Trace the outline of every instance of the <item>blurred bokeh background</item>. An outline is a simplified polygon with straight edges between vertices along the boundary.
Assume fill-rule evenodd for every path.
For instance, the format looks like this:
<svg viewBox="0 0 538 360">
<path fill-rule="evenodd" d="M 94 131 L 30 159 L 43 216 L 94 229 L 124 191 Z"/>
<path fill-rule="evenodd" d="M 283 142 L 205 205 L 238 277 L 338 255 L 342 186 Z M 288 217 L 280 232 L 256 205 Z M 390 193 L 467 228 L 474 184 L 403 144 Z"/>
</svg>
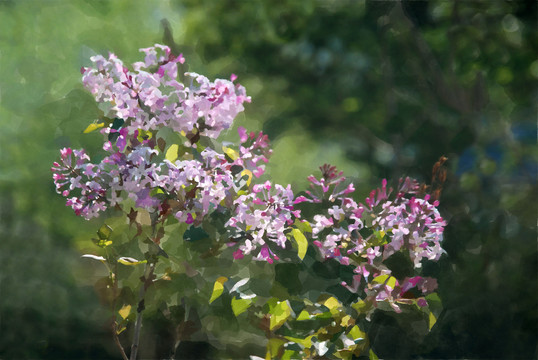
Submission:
<svg viewBox="0 0 538 360">
<path fill-rule="evenodd" d="M 139 59 L 138 49 L 164 42 L 185 56 L 191 70 L 214 78 L 235 73 L 253 100 L 237 123 L 269 134 L 275 148 L 269 171 L 274 181 L 305 187 L 305 178 L 325 162 L 333 163 L 354 179 L 359 192 L 365 194 L 383 178 L 395 179 L 405 174 L 429 182 L 432 166 L 442 154 L 448 157 L 449 175 L 441 197 L 441 212 L 449 220 L 444 245 L 448 255 L 427 270 L 439 278 L 439 290 L 445 309 L 424 344 L 410 344 L 407 335 L 381 329 L 373 333 L 375 352 L 383 358 L 537 358 L 538 318 L 537 188 L 538 12 L 536 1 L 411 1 L 281 0 L 277 1 L 201 0 L 139 1 L 128 0 L 45 1 L 1 0 L 0 11 L 0 358 L 87 359 L 120 358 L 111 338 L 107 310 L 102 307 L 94 289 L 95 271 L 79 256 L 92 247 L 91 239 L 101 220 L 88 222 L 76 217 L 54 190 L 49 168 L 58 155 L 58 148 L 68 146 L 98 151 L 100 136 L 81 133 L 97 114 L 93 100 L 82 88 L 79 70 L 93 55 L 112 51 L 128 64 Z M 197 353 L 195 348 L 183 351 L 184 357 Z"/>
</svg>

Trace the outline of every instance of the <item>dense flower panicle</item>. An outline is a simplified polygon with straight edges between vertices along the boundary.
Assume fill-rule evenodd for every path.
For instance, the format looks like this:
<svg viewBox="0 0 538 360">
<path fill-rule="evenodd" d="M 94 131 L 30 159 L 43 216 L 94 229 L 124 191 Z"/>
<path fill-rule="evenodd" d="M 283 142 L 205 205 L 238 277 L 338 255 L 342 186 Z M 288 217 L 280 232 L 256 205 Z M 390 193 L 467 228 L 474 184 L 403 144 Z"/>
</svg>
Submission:
<svg viewBox="0 0 538 360">
<path fill-rule="evenodd" d="M 247 135 L 247 130 L 240 126 L 238 130 L 240 137 L 241 145 L 239 149 L 239 155 L 234 164 L 242 167 L 252 172 L 256 178 L 260 177 L 265 171 L 265 165 L 272 154 L 272 149 L 270 148 L 268 136 L 260 132 L 257 135 L 254 131 Z"/>
<path fill-rule="evenodd" d="M 328 200 L 325 213 L 313 215 L 312 230 L 313 244 L 317 246 L 322 257 L 339 261 L 343 265 L 350 265 L 355 267 L 352 284 L 342 283 L 351 291 L 356 292 L 363 288 L 366 282 L 368 299 L 375 305 L 379 302 L 388 302 L 395 311 L 400 311 L 398 303 L 410 303 L 411 299 L 405 297 L 411 288 L 416 288 L 424 294 L 431 292 L 436 288 L 435 279 L 417 277 L 412 280 L 403 279 L 400 284 L 396 278 L 391 282 L 371 282 L 381 277 L 389 279 L 391 271 L 382 263 L 397 251 L 405 251 L 413 263 L 415 268 L 420 268 L 422 259 L 438 260 L 444 251 L 441 247 L 443 230 L 446 225 L 437 208 L 438 201 L 430 203 L 428 194 L 423 199 L 415 197 L 419 188 L 418 181 L 408 178 L 400 180 L 398 191 L 393 194 L 393 189 L 387 187 L 387 181 L 383 179 L 381 188 L 373 190 L 365 200 L 365 204 L 358 204 L 349 196 L 354 190 L 353 186 L 338 188 L 345 180 L 341 172 L 337 172 L 335 168 L 327 165 L 321 168 L 322 174 L 321 180 L 310 175 L 311 191 L 296 198 L 294 203 L 308 202 L 313 203 L 321 203 L 323 199 Z M 414 301 L 424 304 L 424 297 Z"/>
<path fill-rule="evenodd" d="M 178 65 L 184 62 L 182 55 L 176 57 L 171 54 L 169 48 L 159 44 L 154 47 L 141 50 L 146 54 L 145 61 L 133 64 L 134 71 L 130 71 L 114 54 L 110 54 L 108 59 L 100 55 L 92 57 L 94 68 L 83 68 L 83 84 L 92 93 L 107 117 L 123 119 L 129 134 L 133 135 L 136 130 L 156 130 L 162 127 L 169 127 L 176 131 L 192 132 L 195 128 L 202 135 L 217 139 L 221 131 L 229 128 L 237 114 L 244 110 L 243 103 L 250 102 L 244 87 L 228 80 L 218 79 L 214 82 L 201 75 L 194 73 L 185 74 L 192 82 L 187 86 L 177 81 Z M 153 67 L 157 67 L 156 71 L 151 71 Z"/>
<path fill-rule="evenodd" d="M 98 212 L 106 210 L 106 202 L 105 198 L 106 190 L 102 185 L 100 177 L 100 167 L 90 163 L 90 157 L 86 154 L 84 150 L 73 150 L 70 148 L 65 148 L 60 151 L 60 162 L 55 162 L 51 170 L 53 173 L 53 178 L 57 192 L 67 198 L 66 205 L 72 207 L 76 214 L 84 217 L 88 219 L 98 216 Z"/>
<path fill-rule="evenodd" d="M 236 233 L 243 234 L 245 240 L 234 254 L 234 258 L 241 258 L 259 248 L 259 252 L 255 259 L 264 260 L 272 263 L 274 259 L 278 260 L 278 256 L 269 249 L 268 241 L 274 243 L 284 249 L 287 239 L 285 232 L 290 229 L 295 219 L 300 217 L 300 211 L 293 209 L 293 194 L 290 184 L 286 187 L 267 181 L 263 184 L 254 185 L 252 193 L 241 195 L 234 201 L 235 211 L 225 226 L 237 229 Z"/>
</svg>

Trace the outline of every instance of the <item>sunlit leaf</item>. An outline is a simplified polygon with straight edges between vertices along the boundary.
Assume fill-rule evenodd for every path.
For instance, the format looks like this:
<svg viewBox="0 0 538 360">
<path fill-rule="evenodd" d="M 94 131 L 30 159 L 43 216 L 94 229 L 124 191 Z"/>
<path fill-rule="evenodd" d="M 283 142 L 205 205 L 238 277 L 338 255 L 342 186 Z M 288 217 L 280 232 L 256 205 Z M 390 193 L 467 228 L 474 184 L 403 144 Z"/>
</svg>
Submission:
<svg viewBox="0 0 538 360">
<path fill-rule="evenodd" d="M 98 256 L 90 254 L 85 254 L 80 257 L 95 259 L 96 260 L 102 261 L 106 261 L 106 259 L 104 257 L 100 256 Z"/>
<path fill-rule="evenodd" d="M 251 171 L 247 169 L 244 169 L 241 173 L 241 177 L 248 176 L 248 180 L 246 182 L 247 186 L 250 186 L 252 178 L 253 175 Z"/>
<path fill-rule="evenodd" d="M 98 129 L 103 127 L 104 125 L 104 123 L 92 123 L 82 132 L 85 133 L 89 133 L 94 131 Z"/>
<path fill-rule="evenodd" d="M 225 154 L 231 159 L 234 161 L 239 157 L 239 154 L 234 150 L 225 146 L 222 146 L 222 149 Z"/>
<path fill-rule="evenodd" d="M 121 334 L 125 329 L 126 331 L 126 326 L 122 326 L 118 328 L 117 327 L 116 334 L 120 335 L 118 334 Z"/>
<path fill-rule="evenodd" d="M 278 328 L 284 324 L 291 314 L 291 308 L 287 300 L 281 302 L 277 302 L 275 306 L 271 309 L 270 314 L 271 315 L 270 322 L 270 330 L 274 330 Z"/>
<path fill-rule="evenodd" d="M 219 297 L 220 297 L 223 292 L 224 288 L 223 284 L 229 279 L 226 277 L 219 277 L 215 282 L 213 288 L 212 294 L 210 299 L 209 302 L 210 304 L 214 301 Z"/>
<path fill-rule="evenodd" d="M 433 313 L 434 312 L 430 312 L 429 315 L 429 330 L 431 330 L 433 326 L 434 326 L 437 321 L 437 319 Z"/>
<path fill-rule="evenodd" d="M 363 339 L 366 339 L 366 333 L 361 330 L 356 324 L 349 332 L 348 335 L 355 341 Z"/>
<path fill-rule="evenodd" d="M 342 327 L 346 327 L 353 323 L 353 322 L 350 315 L 346 315 L 341 319 L 340 324 Z"/>
<path fill-rule="evenodd" d="M 237 316 L 244 312 L 245 311 L 249 308 L 253 301 L 252 299 L 236 299 L 234 296 L 231 301 L 231 305 L 234 315 Z"/>
<path fill-rule="evenodd" d="M 278 354 L 280 349 L 286 342 L 285 340 L 277 338 L 270 338 L 268 342 L 267 347 L 267 351 L 265 359 L 270 360 L 278 357 Z"/>
<path fill-rule="evenodd" d="M 369 352 L 369 360 L 379 360 L 378 356 L 374 353 L 372 349 L 370 349 Z"/>
<path fill-rule="evenodd" d="M 148 261 L 146 260 L 144 260 L 140 261 L 136 259 L 129 257 L 122 257 L 118 259 L 118 262 L 124 265 L 131 266 L 133 266 L 145 263 Z"/>
<path fill-rule="evenodd" d="M 372 280 L 373 283 L 380 284 L 385 284 L 393 289 L 396 285 L 396 278 L 387 274 L 383 274 L 385 275 L 380 275 L 376 277 Z"/>
<path fill-rule="evenodd" d="M 311 317 L 309 313 L 305 310 L 303 310 L 299 315 L 296 320 L 301 321 L 305 320 L 309 320 Z"/>
<path fill-rule="evenodd" d="M 333 316 L 338 314 L 340 311 L 341 303 L 334 297 L 330 297 L 323 301 L 322 304 L 323 305 L 328 308 L 330 312 Z"/>
<path fill-rule="evenodd" d="M 298 229 L 294 228 L 293 230 L 292 228 L 292 234 L 297 243 L 298 249 L 298 255 L 301 260 L 305 257 L 308 245 L 308 242 L 306 238 L 302 232 Z"/>
<path fill-rule="evenodd" d="M 153 136 L 152 132 L 139 129 L 138 132 L 137 140 L 141 143 L 145 140 L 148 140 L 152 138 Z"/>
<path fill-rule="evenodd" d="M 179 146 L 176 144 L 172 144 L 168 149 L 166 152 L 165 157 L 168 161 L 173 162 L 176 160 L 177 160 L 178 156 Z"/>
<path fill-rule="evenodd" d="M 351 305 L 358 313 L 364 313 L 368 311 L 368 310 L 372 308 L 372 304 L 370 302 L 366 302 L 362 300 L 359 300 L 359 301 Z"/>
<path fill-rule="evenodd" d="M 125 320 L 129 315 L 131 310 L 131 305 L 124 305 L 118 312 L 121 317 Z"/>
<path fill-rule="evenodd" d="M 286 339 L 295 343 L 299 344 L 304 347 L 306 348 L 310 348 L 312 346 L 312 342 L 311 340 L 314 335 L 311 335 L 304 339 L 287 336 L 285 336 Z"/>
</svg>

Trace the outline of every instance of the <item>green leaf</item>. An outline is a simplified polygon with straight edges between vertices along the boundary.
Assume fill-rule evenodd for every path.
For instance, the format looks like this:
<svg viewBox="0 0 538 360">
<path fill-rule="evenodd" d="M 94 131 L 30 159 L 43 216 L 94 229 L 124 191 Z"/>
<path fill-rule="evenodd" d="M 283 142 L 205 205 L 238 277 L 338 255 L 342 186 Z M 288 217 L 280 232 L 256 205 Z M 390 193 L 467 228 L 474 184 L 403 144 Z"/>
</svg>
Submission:
<svg viewBox="0 0 538 360">
<path fill-rule="evenodd" d="M 339 308 L 341 305 L 338 300 L 334 297 L 330 297 L 322 303 L 324 304 L 323 305 L 327 307 L 332 315 L 337 315 L 339 312 Z"/>
<path fill-rule="evenodd" d="M 239 156 L 238 152 L 232 149 L 225 146 L 222 146 L 222 149 L 225 154 L 231 159 L 234 161 L 239 157 Z"/>
<path fill-rule="evenodd" d="M 80 257 L 89 258 L 100 261 L 104 262 L 107 260 L 104 257 L 100 256 L 98 256 L 90 254 L 85 254 Z"/>
<path fill-rule="evenodd" d="M 151 131 L 147 131 L 139 129 L 138 128 L 138 133 L 137 140 L 141 143 L 143 143 L 144 140 L 148 140 L 152 138 L 153 135 Z"/>
<path fill-rule="evenodd" d="M 140 261 L 136 259 L 129 257 L 122 257 L 117 260 L 121 264 L 129 266 L 134 266 L 142 264 L 147 262 L 147 260 L 144 260 Z"/>
<path fill-rule="evenodd" d="M 119 130 L 121 127 L 125 122 L 125 120 L 120 118 L 114 118 L 111 128 L 117 130 Z"/>
<path fill-rule="evenodd" d="M 166 150 L 165 158 L 171 162 L 174 162 L 178 157 L 179 146 L 177 144 L 173 144 L 168 148 L 167 152 Z"/>
<path fill-rule="evenodd" d="M 278 354 L 280 349 L 286 342 L 285 340 L 277 338 L 270 338 L 268 342 L 267 347 L 267 351 L 265 359 L 270 360 L 278 357 Z"/>
<path fill-rule="evenodd" d="M 281 302 L 277 302 L 275 306 L 271 309 L 270 314 L 271 315 L 270 322 L 270 330 L 275 330 L 284 324 L 291 314 L 291 308 L 287 300 Z"/>
<path fill-rule="evenodd" d="M 366 339 L 366 333 L 360 329 L 356 324 L 349 332 L 348 334 L 352 340 L 353 339 L 355 341 L 359 340 Z"/>
<path fill-rule="evenodd" d="M 437 321 L 437 319 L 433 313 L 434 312 L 430 312 L 429 315 L 429 330 L 431 330 L 433 326 L 434 326 Z"/>
<path fill-rule="evenodd" d="M 287 336 L 285 336 L 286 339 L 297 344 L 299 344 L 305 348 L 310 348 L 312 345 L 312 341 L 311 341 L 314 336 L 315 335 L 310 335 L 304 339 Z"/>
<path fill-rule="evenodd" d="M 294 223 L 294 226 L 298 229 L 304 233 L 312 233 L 312 229 L 311 224 L 307 221 L 305 220 L 301 221 L 298 219 L 296 219 Z"/>
<path fill-rule="evenodd" d="M 118 312 L 121 317 L 125 320 L 129 315 L 131 310 L 131 305 L 124 305 Z"/>
<path fill-rule="evenodd" d="M 362 300 L 359 300 L 359 301 L 353 304 L 352 305 L 352 306 L 359 314 L 364 313 L 365 313 L 370 309 L 372 308 L 372 304 L 370 302 L 366 302 Z"/>
<path fill-rule="evenodd" d="M 309 313 L 305 310 L 303 310 L 299 315 L 296 320 L 301 321 L 305 320 L 309 320 L 311 317 Z"/>
<path fill-rule="evenodd" d="M 253 174 L 250 170 L 246 169 L 244 169 L 241 173 L 241 177 L 248 176 L 248 180 L 247 178 L 246 182 L 247 187 L 250 186 Z"/>
<path fill-rule="evenodd" d="M 85 133 L 89 133 L 94 131 L 98 129 L 103 127 L 104 125 L 104 123 L 92 123 L 82 132 Z"/>
<path fill-rule="evenodd" d="M 370 349 L 369 352 L 369 360 L 379 360 L 378 356 L 374 353 L 372 349 Z"/>
<path fill-rule="evenodd" d="M 209 301 L 210 304 L 214 301 L 219 297 L 220 297 L 223 292 L 224 288 L 223 284 L 229 279 L 226 277 L 220 277 L 215 281 L 211 297 Z"/>
<path fill-rule="evenodd" d="M 237 316 L 239 315 L 248 309 L 252 303 L 252 299 L 240 299 L 242 298 L 236 299 L 234 296 L 231 301 L 231 305 L 234 315 Z"/>
<path fill-rule="evenodd" d="M 98 236 L 100 240 L 108 240 L 113 230 L 109 225 L 105 224 L 101 226 L 97 233 Z"/>
<path fill-rule="evenodd" d="M 209 234 L 203 229 L 204 228 L 191 226 L 185 231 L 183 235 L 183 239 L 186 241 L 195 241 L 205 239 L 209 237 Z"/>
<path fill-rule="evenodd" d="M 302 232 L 298 229 L 294 228 L 293 230 L 292 228 L 292 234 L 297 243 L 298 249 L 298 255 L 301 260 L 303 260 L 306 254 L 307 249 L 308 245 L 308 242 L 306 238 Z"/>
<path fill-rule="evenodd" d="M 395 289 L 394 288 L 396 284 L 396 278 L 387 274 L 383 274 L 385 275 L 380 275 L 376 277 L 371 281 L 374 283 L 381 284 L 385 284 L 393 289 Z"/>
</svg>

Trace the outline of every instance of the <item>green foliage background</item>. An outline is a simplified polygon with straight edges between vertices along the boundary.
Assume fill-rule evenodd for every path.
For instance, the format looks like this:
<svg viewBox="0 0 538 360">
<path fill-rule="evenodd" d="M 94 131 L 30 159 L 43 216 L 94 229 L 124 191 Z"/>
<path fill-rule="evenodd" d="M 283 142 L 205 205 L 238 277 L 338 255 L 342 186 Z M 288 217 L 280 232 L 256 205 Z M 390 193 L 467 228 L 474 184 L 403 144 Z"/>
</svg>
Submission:
<svg viewBox="0 0 538 360">
<path fill-rule="evenodd" d="M 432 165 L 442 154 L 449 157 L 449 176 L 441 200 L 441 211 L 449 220 L 445 242 L 448 255 L 427 270 L 439 278 L 439 290 L 445 309 L 429 337 L 421 344 L 412 343 L 412 335 L 381 312 L 371 333 L 376 354 L 383 358 L 415 356 L 449 358 L 536 358 L 538 330 L 536 222 L 537 214 L 537 187 L 536 110 L 538 70 L 537 7 L 535 1 L 357 1 L 210 1 L 0 1 L 0 284 L 0 358 L 118 358 L 107 327 L 108 316 L 93 285 L 102 270 L 79 255 L 93 250 L 90 240 L 101 221 L 87 222 L 75 216 L 54 191 L 49 169 L 62 146 L 85 147 L 92 153 L 99 148 L 100 136 L 82 135 L 82 130 L 98 115 L 93 101 L 80 84 L 80 67 L 89 64 L 90 55 L 112 51 L 129 64 L 139 58 L 138 48 L 164 42 L 185 55 L 191 70 L 216 78 L 236 73 L 253 100 L 237 124 L 268 132 L 276 148 L 269 171 L 275 182 L 306 186 L 305 177 L 326 161 L 335 164 L 355 180 L 359 191 L 365 194 L 382 179 L 410 175 L 428 182 Z M 183 357 L 218 357 L 218 352 L 200 353 L 208 346 L 192 343 L 183 348 Z M 157 338 L 146 341 L 148 358 L 159 346 Z M 153 326 L 158 335 L 160 329 L 156 319 Z"/>
</svg>

